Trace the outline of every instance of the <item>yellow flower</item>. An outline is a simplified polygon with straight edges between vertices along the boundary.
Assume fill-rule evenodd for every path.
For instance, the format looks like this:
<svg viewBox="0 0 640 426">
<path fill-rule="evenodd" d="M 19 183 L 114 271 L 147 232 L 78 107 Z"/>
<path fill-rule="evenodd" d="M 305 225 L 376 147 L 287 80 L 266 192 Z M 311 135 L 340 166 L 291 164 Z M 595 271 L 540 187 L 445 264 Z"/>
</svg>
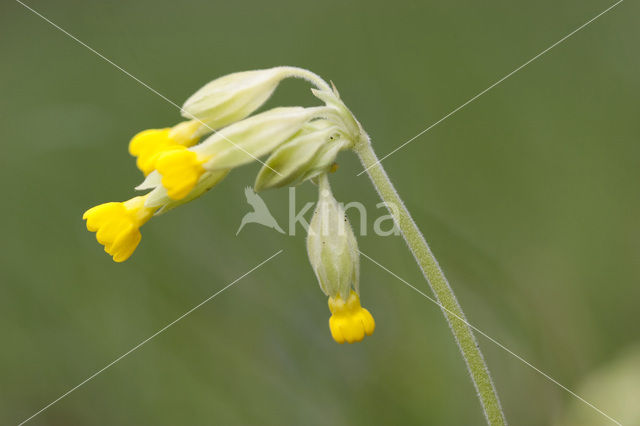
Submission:
<svg viewBox="0 0 640 426">
<path fill-rule="evenodd" d="M 143 172 L 145 176 L 153 171 L 159 154 L 169 149 L 179 146 L 189 147 L 195 144 L 199 138 L 199 132 L 202 128 L 202 124 L 196 120 L 181 122 L 172 128 L 154 129 L 150 129 L 137 133 L 131 140 L 129 144 L 129 151 L 131 155 L 137 157 L 136 166 Z"/>
<path fill-rule="evenodd" d="M 332 314 L 329 321 L 330 330 L 333 338 L 336 342 L 341 343 L 347 342 L 352 343 L 361 341 L 367 335 L 371 335 L 375 328 L 375 322 L 369 311 L 361 307 L 359 296 L 353 290 L 345 302 L 339 295 L 334 297 L 330 297 L 328 302 L 330 310 Z"/>
<path fill-rule="evenodd" d="M 163 186 L 167 191 L 167 195 L 174 200 L 179 200 L 187 196 L 196 185 L 201 177 L 206 171 L 203 167 L 204 160 L 200 159 L 196 153 L 183 146 L 176 146 L 160 153 L 156 161 L 156 169 L 162 177 L 161 181 Z"/>
<path fill-rule="evenodd" d="M 112 256 L 115 262 L 122 262 L 129 258 L 136 248 L 141 239 L 139 228 L 151 218 L 156 209 L 144 207 L 146 196 L 139 196 L 124 202 L 111 202 L 98 205 L 86 211 L 83 216 L 86 221 L 87 230 L 95 232 L 97 241 L 104 246 L 106 252 Z"/>
</svg>

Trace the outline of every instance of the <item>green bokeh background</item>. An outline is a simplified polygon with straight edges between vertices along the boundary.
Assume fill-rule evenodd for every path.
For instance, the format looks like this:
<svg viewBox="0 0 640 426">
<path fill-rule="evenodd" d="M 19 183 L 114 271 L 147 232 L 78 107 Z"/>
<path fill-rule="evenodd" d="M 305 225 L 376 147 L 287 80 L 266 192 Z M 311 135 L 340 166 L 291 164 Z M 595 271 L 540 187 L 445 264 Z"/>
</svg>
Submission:
<svg viewBox="0 0 640 426">
<path fill-rule="evenodd" d="M 237 169 L 213 192 L 144 226 L 141 246 L 126 264 L 114 264 L 81 222 L 82 211 L 100 202 L 128 199 L 141 178 L 126 150 L 129 138 L 139 130 L 177 123 L 178 110 L 14 1 L 0 4 L 0 179 L 2 186 L 0 265 L 0 424 L 17 424 L 280 249 L 283 253 L 32 420 L 32 425 L 346 425 L 397 424 L 480 425 L 484 419 L 462 361 L 439 308 L 372 263 L 362 259 L 362 300 L 378 320 L 375 334 L 358 345 L 336 345 L 329 336 L 327 306 L 306 259 L 303 229 L 288 237 L 253 224 L 235 236 L 241 217 L 250 210 L 242 192 L 259 170 L 256 164 Z M 471 322 L 578 394 L 584 382 L 613 363 L 639 341 L 640 220 L 639 5 L 628 0 L 383 162 L 438 257 Z M 321 1 L 55 1 L 32 0 L 28 4 L 178 104 L 205 82 L 229 72 L 284 64 L 306 67 L 335 82 L 346 102 L 367 129 L 380 156 L 387 153 L 612 4 L 605 1 Z M 515 425 L 572 424 L 564 415 L 573 409 L 582 424 L 613 424 L 489 341 L 478 338 L 492 372 L 508 419 Z M 360 249 L 421 290 L 429 289 L 400 237 L 359 237 Z M 363 202 L 369 209 L 371 230 L 379 201 L 353 154 L 343 153 L 333 183 L 339 200 Z M 268 105 L 314 104 L 304 82 L 285 82 Z M 287 226 L 288 190 L 265 192 L 263 197 L 282 226 Z M 298 205 L 315 200 L 316 188 L 306 183 L 296 193 Z M 629 406 L 599 406 L 603 411 L 622 420 Z"/>
</svg>

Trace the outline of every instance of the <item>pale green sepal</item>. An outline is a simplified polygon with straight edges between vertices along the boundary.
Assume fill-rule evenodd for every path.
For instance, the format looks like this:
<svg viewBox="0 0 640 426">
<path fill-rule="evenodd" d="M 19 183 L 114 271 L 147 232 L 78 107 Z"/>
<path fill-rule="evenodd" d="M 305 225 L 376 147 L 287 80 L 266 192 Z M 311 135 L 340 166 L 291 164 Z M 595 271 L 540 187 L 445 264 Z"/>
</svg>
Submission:
<svg viewBox="0 0 640 426">
<path fill-rule="evenodd" d="M 340 137 L 329 141 L 317 151 L 311 161 L 307 164 L 305 173 L 299 178 L 297 182 L 301 182 L 318 176 L 329 171 L 331 167 L 334 163 L 339 152 L 347 148 L 352 144 L 349 140 L 342 136 Z"/>
<path fill-rule="evenodd" d="M 179 200 L 174 200 L 169 197 L 165 188 L 161 185 L 157 186 L 149 193 L 145 202 L 145 207 L 161 207 L 156 211 L 155 216 L 164 213 L 178 206 L 189 202 L 202 195 L 207 191 L 216 185 L 228 174 L 229 170 L 218 170 L 220 171 L 207 172 L 202 175 L 196 185 L 186 197 Z"/>
<path fill-rule="evenodd" d="M 270 152 L 299 131 L 303 125 L 326 109 L 326 107 L 305 108 L 301 107 L 279 107 L 264 112 L 235 123 L 212 135 L 199 145 L 191 149 L 201 157 L 211 159 L 202 166 L 208 170 L 230 169 L 254 161 L 258 158 Z"/>
<path fill-rule="evenodd" d="M 321 147 L 326 144 L 337 131 L 337 126 L 331 126 L 324 129 L 307 132 L 302 132 L 283 144 L 274 151 L 259 172 L 254 185 L 255 192 L 265 189 L 285 186 L 297 180 L 308 170 L 307 166 Z"/>
<path fill-rule="evenodd" d="M 201 120 L 213 129 L 218 129 L 247 117 L 264 103 L 271 95 L 281 80 L 289 76 L 288 71 L 280 66 L 270 69 L 238 72 L 223 76 L 208 83 L 192 95 L 185 103 L 182 108 L 182 115 L 187 118 Z"/>
<path fill-rule="evenodd" d="M 307 249 L 310 262 L 323 292 L 330 297 L 340 296 L 345 301 L 353 288 L 358 294 L 359 278 L 359 252 L 355 236 L 343 208 L 333 197 L 326 174 L 319 177 L 319 199 L 309 229 L 307 240 Z"/>
<path fill-rule="evenodd" d="M 149 174 L 141 184 L 134 188 L 139 191 L 144 190 L 152 189 L 161 186 L 161 182 L 162 176 L 155 170 Z"/>
<path fill-rule="evenodd" d="M 173 200 L 171 199 L 160 208 L 156 213 L 156 215 L 162 214 L 174 208 L 191 201 L 201 196 L 219 183 L 228 174 L 230 170 L 219 170 L 205 173 L 200 179 L 196 186 L 185 198 L 178 200 Z"/>
</svg>

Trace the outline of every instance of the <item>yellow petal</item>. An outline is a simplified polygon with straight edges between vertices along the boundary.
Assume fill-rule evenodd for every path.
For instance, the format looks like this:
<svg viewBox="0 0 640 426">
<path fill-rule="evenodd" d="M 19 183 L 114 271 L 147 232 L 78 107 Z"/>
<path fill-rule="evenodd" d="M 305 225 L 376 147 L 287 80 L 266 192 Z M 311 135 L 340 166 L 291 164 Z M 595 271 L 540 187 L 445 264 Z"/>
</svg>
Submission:
<svg viewBox="0 0 640 426">
<path fill-rule="evenodd" d="M 164 152 L 160 154 L 156 162 L 156 169 L 162 176 L 162 183 L 166 190 L 169 197 L 174 200 L 178 200 L 187 196 L 194 187 L 205 170 L 202 166 L 202 162 L 198 158 L 196 153 L 181 146 L 178 146 L 173 149 Z"/>
<path fill-rule="evenodd" d="M 143 206 L 147 196 L 139 196 L 124 202 L 113 202 L 101 204 L 86 211 L 82 217 L 87 221 L 87 229 L 96 233 L 96 240 L 104 246 L 106 252 L 111 255 L 116 262 L 122 262 L 131 256 L 142 238 L 138 228 L 149 220 L 158 207 L 150 208 Z"/>
<path fill-rule="evenodd" d="M 345 342 L 346 340 L 342 331 L 341 323 L 343 322 L 342 319 L 338 318 L 335 315 L 330 317 L 329 322 L 330 330 L 332 337 L 336 342 L 341 344 Z"/>
<path fill-rule="evenodd" d="M 141 240 L 141 234 L 138 228 L 130 223 L 125 229 L 124 228 L 114 241 L 110 248 L 110 254 L 112 255 L 115 262 L 122 262 L 129 258 L 133 253 Z"/>
<path fill-rule="evenodd" d="M 366 335 L 372 335 L 375 329 L 375 321 L 373 317 L 367 309 L 363 308 L 361 308 L 360 315 L 360 319 L 363 325 Z"/>
<path fill-rule="evenodd" d="M 350 343 L 358 342 L 364 339 L 365 335 L 371 335 L 375 328 L 375 322 L 369 311 L 361 307 L 359 297 L 353 290 L 345 302 L 339 295 L 329 298 L 329 306 L 332 313 L 329 323 L 331 334 L 334 340 L 339 343 L 349 342 Z"/>
<path fill-rule="evenodd" d="M 136 165 L 147 176 L 155 167 L 155 162 L 159 153 L 171 146 L 176 144 L 169 136 L 171 128 L 153 129 L 145 130 L 135 135 L 131 140 L 129 144 L 129 153 L 137 158 Z"/>
<path fill-rule="evenodd" d="M 114 217 L 102 224 L 96 233 L 96 238 L 99 243 L 104 245 L 113 243 L 124 229 L 125 229 L 131 224 L 131 220 L 125 216 L 117 216 L 119 217 Z"/>
<path fill-rule="evenodd" d="M 129 153 L 133 156 L 137 157 L 136 165 L 146 176 L 154 170 L 156 161 L 160 153 L 177 146 L 191 146 L 197 142 L 199 138 L 198 133 L 203 125 L 196 120 L 182 122 L 170 128 L 144 130 L 135 135 L 131 140 L 129 144 Z"/>
<path fill-rule="evenodd" d="M 169 140 L 169 133 L 172 128 L 165 128 L 163 129 L 150 129 L 139 132 L 132 138 L 129 144 L 129 153 L 133 156 L 137 156 L 155 149 L 156 146 L 161 145 L 166 145 Z"/>
<path fill-rule="evenodd" d="M 104 223 L 112 218 L 112 217 L 125 214 L 126 209 L 122 203 L 116 202 L 109 202 L 94 207 L 88 210 L 84 213 L 83 218 L 87 221 L 86 225 L 88 230 L 95 233 Z"/>
</svg>

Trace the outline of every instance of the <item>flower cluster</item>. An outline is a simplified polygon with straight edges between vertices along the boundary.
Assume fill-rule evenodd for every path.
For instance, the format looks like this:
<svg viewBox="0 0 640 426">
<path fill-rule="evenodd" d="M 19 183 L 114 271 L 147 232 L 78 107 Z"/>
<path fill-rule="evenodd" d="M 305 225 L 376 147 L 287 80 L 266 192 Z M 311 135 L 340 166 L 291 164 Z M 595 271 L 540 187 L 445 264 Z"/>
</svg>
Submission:
<svg viewBox="0 0 640 426">
<path fill-rule="evenodd" d="M 257 160 L 263 164 L 254 184 L 255 190 L 294 185 L 311 180 L 319 185 L 320 199 L 311 224 L 307 245 L 310 260 L 323 292 L 328 296 L 331 313 L 330 327 L 333 338 L 340 343 L 359 341 L 374 331 L 374 321 L 369 312 L 360 306 L 358 284 L 359 267 L 357 243 L 343 211 L 331 194 L 327 174 L 334 166 L 339 152 L 353 147 L 360 134 L 359 124 L 340 99 L 338 91 L 311 71 L 293 67 L 276 67 L 269 69 L 235 73 L 216 79 L 202 87 L 187 100 L 180 111 L 185 120 L 169 128 L 143 130 L 130 140 L 129 149 L 145 179 L 136 189 L 147 193 L 123 202 L 110 202 L 88 209 L 83 216 L 89 231 L 96 232 L 96 238 L 117 263 L 124 261 L 132 255 L 141 240 L 140 227 L 152 217 L 198 197 L 219 183 L 232 169 Z M 312 92 L 324 105 L 314 107 L 278 107 L 254 114 L 268 99 L 282 80 L 292 77 L 305 79 L 316 85 Z M 258 159 L 266 156 L 264 163 Z"/>
</svg>

